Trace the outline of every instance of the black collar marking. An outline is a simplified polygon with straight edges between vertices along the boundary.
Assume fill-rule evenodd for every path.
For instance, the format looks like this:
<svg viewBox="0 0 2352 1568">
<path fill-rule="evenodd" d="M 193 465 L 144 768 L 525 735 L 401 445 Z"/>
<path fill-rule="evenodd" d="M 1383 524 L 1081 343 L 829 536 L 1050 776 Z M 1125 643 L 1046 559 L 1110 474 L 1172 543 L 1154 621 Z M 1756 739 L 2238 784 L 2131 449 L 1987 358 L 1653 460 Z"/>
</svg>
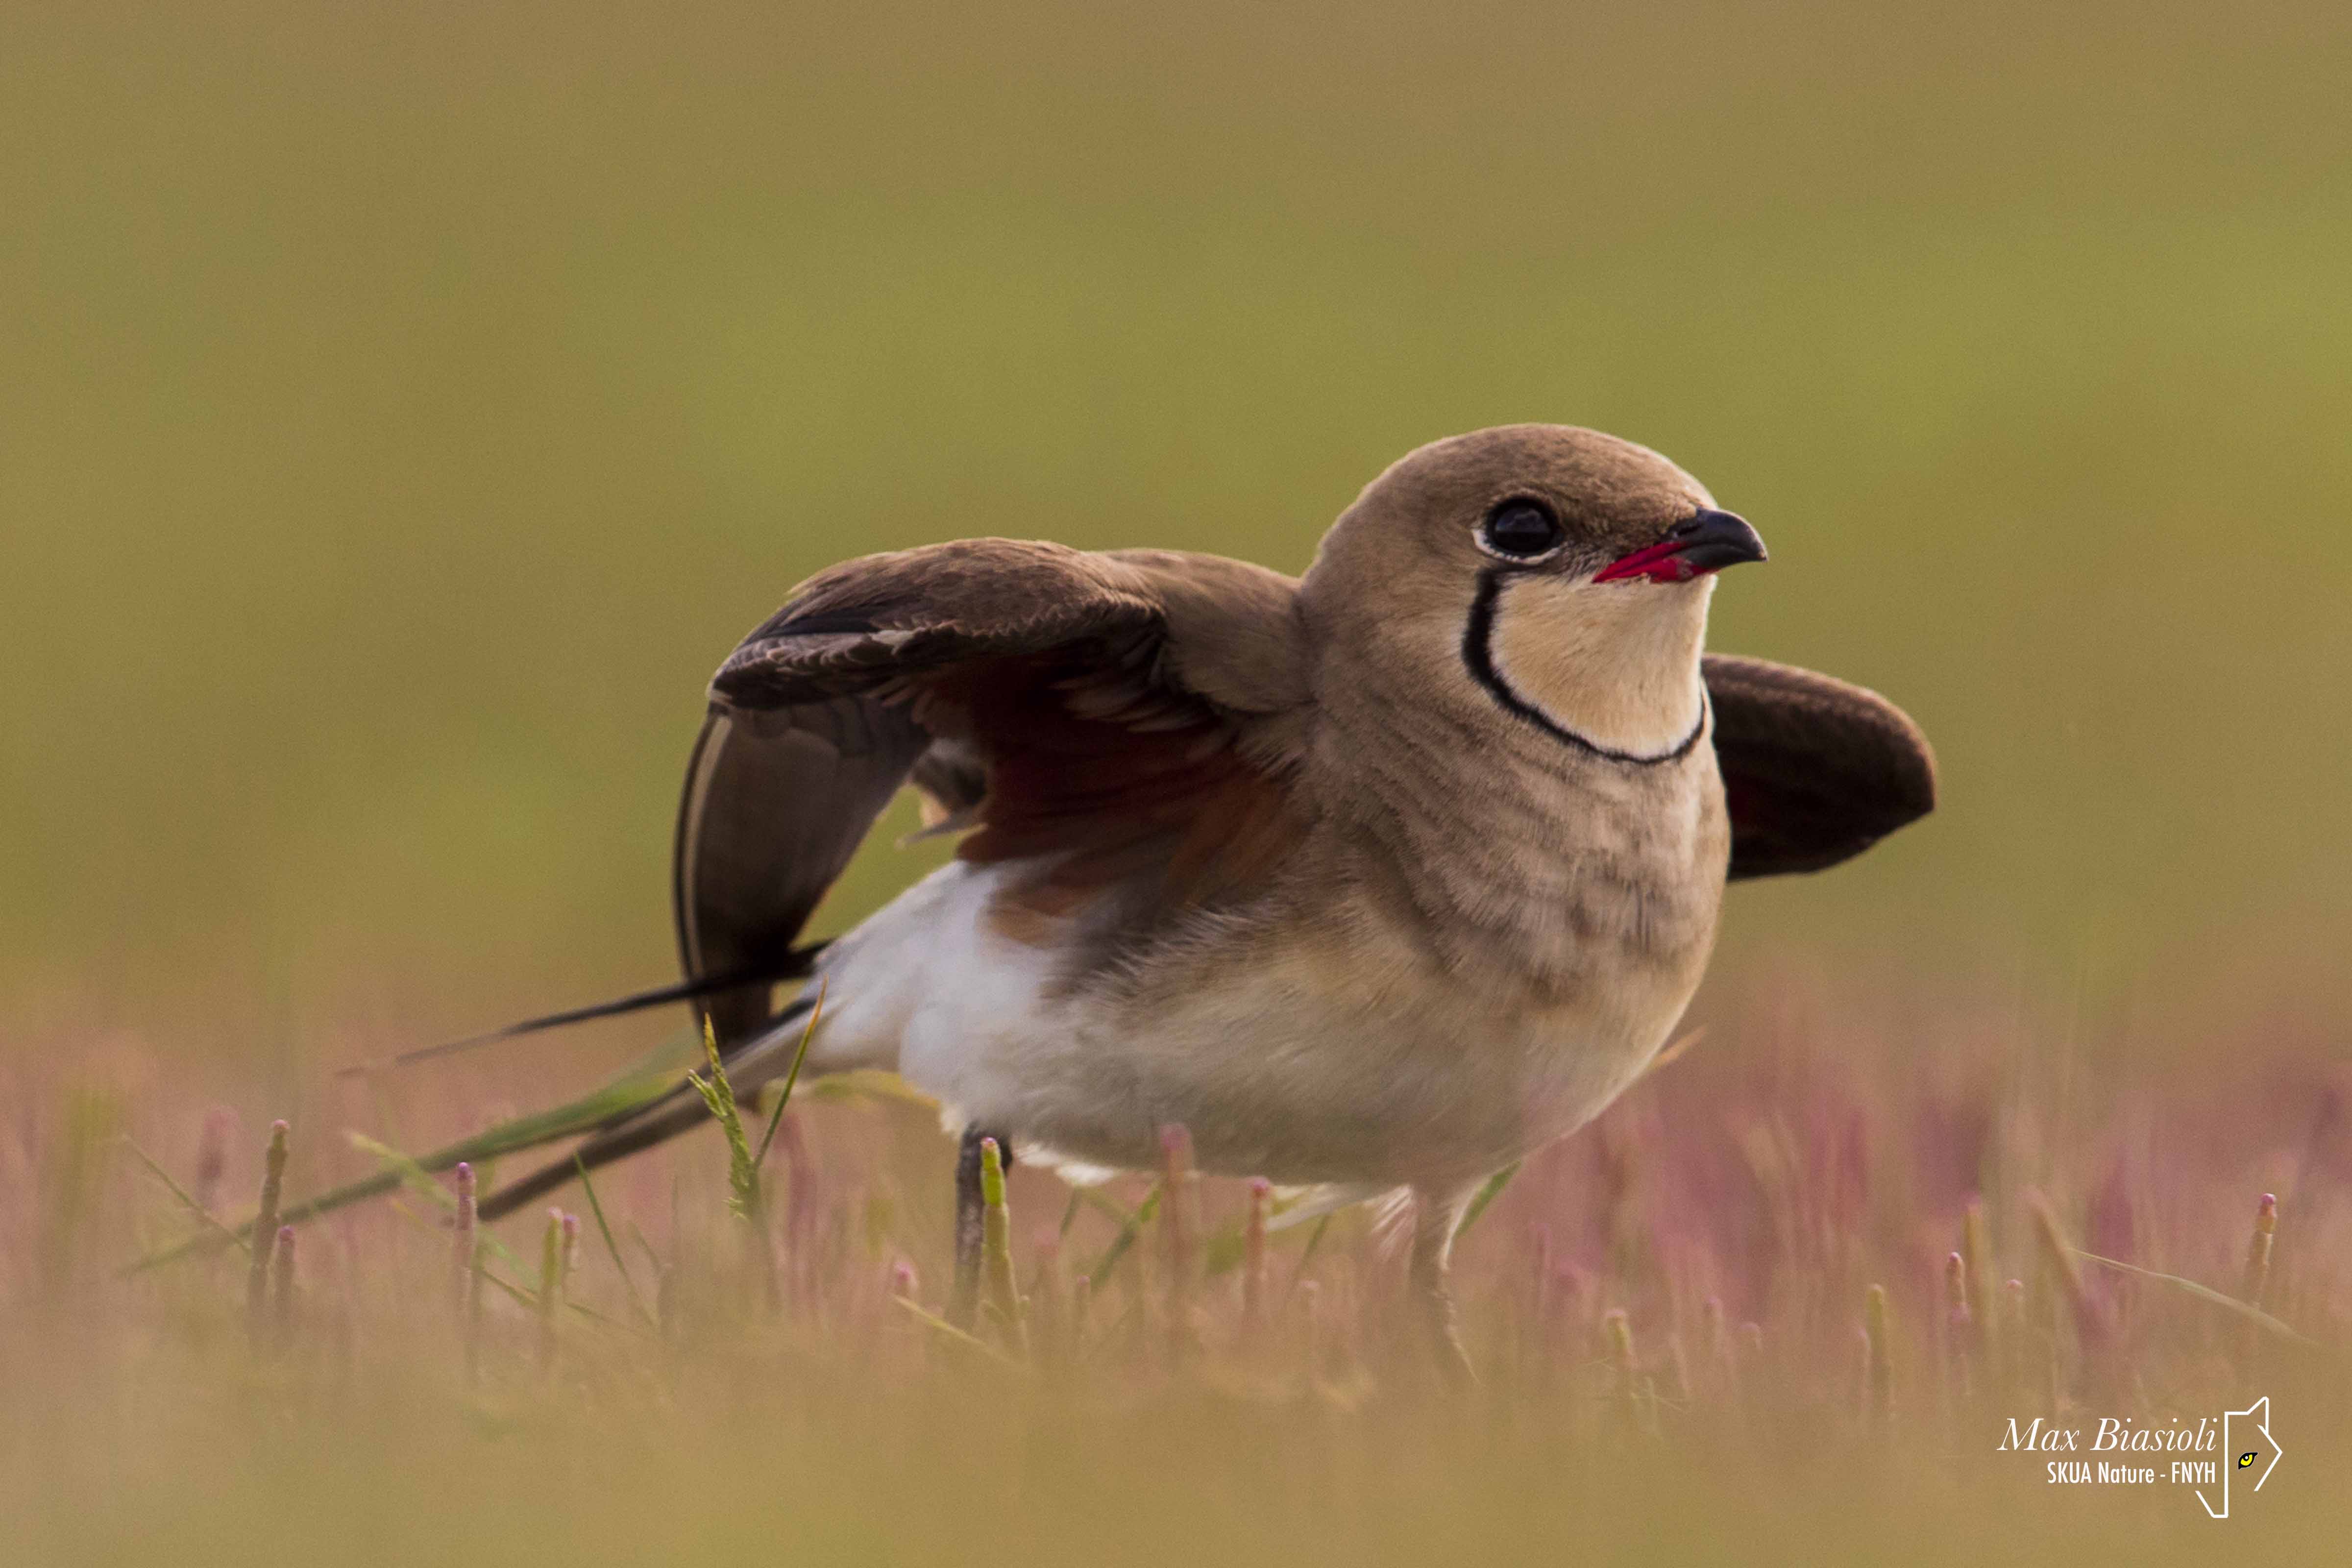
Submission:
<svg viewBox="0 0 2352 1568">
<path fill-rule="evenodd" d="M 1462 657 L 1472 676 L 1503 709 L 1559 741 L 1603 760 L 1640 766 L 1665 764 L 1680 760 L 1694 749 L 1706 730 L 1709 715 L 1709 702 L 1702 682 L 1700 711 L 1691 731 L 1670 750 L 1647 755 L 1602 746 L 1564 727 L 1516 693 L 1495 668 L 1490 644 L 1496 609 L 1504 579 L 1512 574 L 1503 568 L 1483 571 L 1463 637 Z"/>
</svg>

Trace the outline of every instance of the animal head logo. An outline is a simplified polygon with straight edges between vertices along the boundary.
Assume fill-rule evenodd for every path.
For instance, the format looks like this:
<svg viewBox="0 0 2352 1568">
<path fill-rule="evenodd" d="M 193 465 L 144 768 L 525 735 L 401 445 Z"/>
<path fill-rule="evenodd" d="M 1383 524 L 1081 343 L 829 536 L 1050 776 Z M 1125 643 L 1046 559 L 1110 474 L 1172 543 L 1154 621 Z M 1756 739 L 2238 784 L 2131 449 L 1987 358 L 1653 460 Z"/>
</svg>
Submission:
<svg viewBox="0 0 2352 1568">
<path fill-rule="evenodd" d="M 2224 1451 L 2236 1455 L 2234 1463 L 2221 1473 L 2222 1501 L 2218 1511 L 2200 1488 L 2196 1494 L 2212 1519 L 2227 1519 L 2230 1513 L 2231 1479 L 2236 1472 L 2252 1469 L 2266 1453 L 2269 1458 L 2253 1481 L 2252 1490 L 2260 1491 L 2283 1453 L 2269 1429 L 2269 1403 L 2266 1395 L 2242 1410 L 2223 1412 Z"/>
</svg>

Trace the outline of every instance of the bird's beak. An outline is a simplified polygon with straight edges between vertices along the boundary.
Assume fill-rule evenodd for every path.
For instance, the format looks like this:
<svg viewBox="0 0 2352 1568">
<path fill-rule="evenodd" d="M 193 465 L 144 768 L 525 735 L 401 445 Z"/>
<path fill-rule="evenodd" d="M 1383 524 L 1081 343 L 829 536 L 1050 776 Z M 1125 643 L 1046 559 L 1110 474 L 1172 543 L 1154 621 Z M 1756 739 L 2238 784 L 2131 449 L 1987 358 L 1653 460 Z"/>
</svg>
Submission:
<svg viewBox="0 0 2352 1568">
<path fill-rule="evenodd" d="M 1736 514 L 1704 509 L 1671 528 L 1664 539 L 1617 559 L 1594 575 L 1595 583 L 1639 578 L 1663 583 L 1683 583 L 1738 563 L 1767 560 L 1765 545 L 1750 525 Z"/>
</svg>

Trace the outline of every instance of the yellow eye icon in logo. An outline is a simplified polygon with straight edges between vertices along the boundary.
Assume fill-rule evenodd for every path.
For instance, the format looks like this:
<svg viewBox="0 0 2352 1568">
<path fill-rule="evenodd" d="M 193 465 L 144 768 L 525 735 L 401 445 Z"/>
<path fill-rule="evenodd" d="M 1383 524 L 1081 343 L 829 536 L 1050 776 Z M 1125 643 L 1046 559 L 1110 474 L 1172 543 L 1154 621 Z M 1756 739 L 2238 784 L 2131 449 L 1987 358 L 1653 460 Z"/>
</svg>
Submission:
<svg viewBox="0 0 2352 1568">
<path fill-rule="evenodd" d="M 2237 1461 L 2238 1468 L 2250 1468 L 2254 1462 L 2257 1456 L 2256 1452 L 2247 1452 L 2241 1455 Z"/>
</svg>

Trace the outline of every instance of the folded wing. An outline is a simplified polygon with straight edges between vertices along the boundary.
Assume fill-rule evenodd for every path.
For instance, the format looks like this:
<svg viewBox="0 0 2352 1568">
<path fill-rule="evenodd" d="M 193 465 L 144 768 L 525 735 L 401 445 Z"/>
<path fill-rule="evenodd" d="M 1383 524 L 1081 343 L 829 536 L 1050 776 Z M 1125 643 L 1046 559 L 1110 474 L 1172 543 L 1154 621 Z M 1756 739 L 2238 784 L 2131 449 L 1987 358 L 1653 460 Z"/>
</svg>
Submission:
<svg viewBox="0 0 2352 1568">
<path fill-rule="evenodd" d="M 1820 869 L 1851 858 L 1933 808 L 1937 794 L 1933 753 L 1922 731 L 1903 711 L 1873 691 L 1808 670 L 1754 658 L 1708 654 L 1703 670 L 1715 711 L 1715 738 L 1734 836 L 1729 876 L 1734 879 Z"/>
</svg>

